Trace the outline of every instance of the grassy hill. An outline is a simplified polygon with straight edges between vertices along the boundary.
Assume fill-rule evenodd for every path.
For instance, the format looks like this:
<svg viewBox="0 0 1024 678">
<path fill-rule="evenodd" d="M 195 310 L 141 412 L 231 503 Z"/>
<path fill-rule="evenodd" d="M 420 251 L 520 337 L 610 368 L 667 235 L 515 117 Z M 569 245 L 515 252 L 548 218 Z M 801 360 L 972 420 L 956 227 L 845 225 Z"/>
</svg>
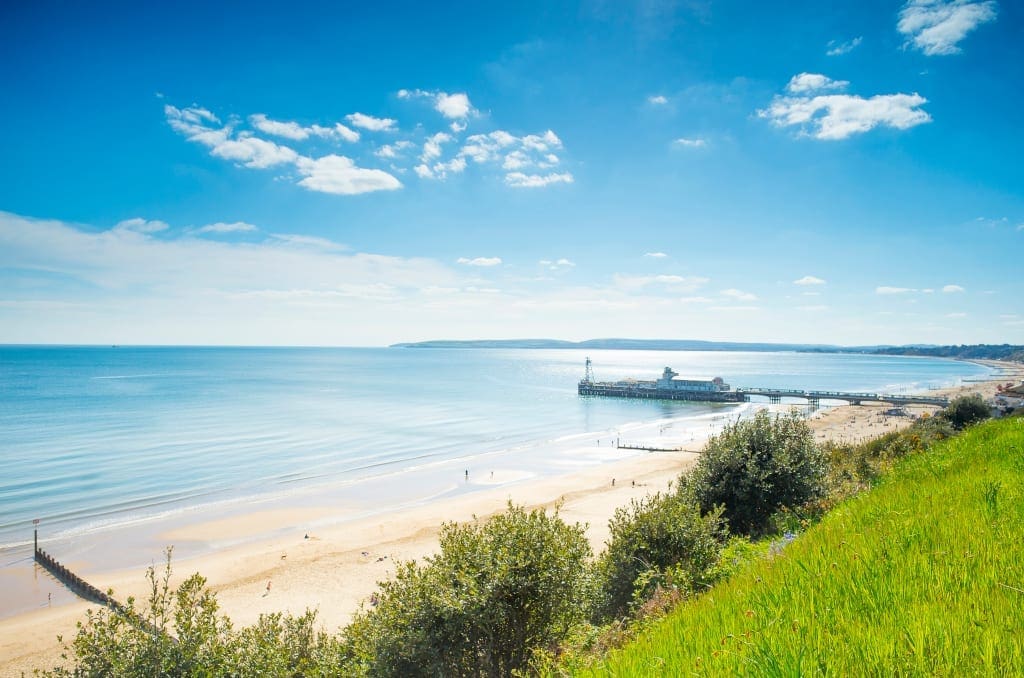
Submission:
<svg viewBox="0 0 1024 678">
<path fill-rule="evenodd" d="M 873 490 L 842 504 L 806 533 L 700 597 L 683 604 L 624 647 L 576 674 L 606 676 L 768 675 L 1024 675 L 1024 417 L 984 423 L 926 453 L 904 458 Z"/>
</svg>

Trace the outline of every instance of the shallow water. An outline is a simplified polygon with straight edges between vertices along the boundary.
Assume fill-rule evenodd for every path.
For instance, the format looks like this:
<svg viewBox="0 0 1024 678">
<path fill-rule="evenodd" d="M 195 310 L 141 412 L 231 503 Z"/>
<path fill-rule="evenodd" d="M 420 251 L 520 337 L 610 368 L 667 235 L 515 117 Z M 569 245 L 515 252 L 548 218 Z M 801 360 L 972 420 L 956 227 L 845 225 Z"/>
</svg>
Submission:
<svg viewBox="0 0 1024 678">
<path fill-rule="evenodd" d="M 724 377 L 731 385 L 854 391 L 924 391 L 988 373 L 985 367 L 961 362 L 903 357 L 788 353 L 440 349 L 199 348 L 21 347 L 0 347 L 0 569 L 25 563 L 32 537 L 32 520 L 38 518 L 46 543 L 79 542 L 93 534 L 206 506 L 225 511 L 270 497 L 300 503 L 330 487 L 332 501 L 366 511 L 473 490 L 452 480 L 457 472 L 501 468 L 545 476 L 629 454 L 591 445 L 586 455 L 567 454 L 573 440 L 628 435 L 631 425 L 667 421 L 678 433 L 707 431 L 715 417 L 737 413 L 748 406 L 582 398 L 574 390 L 589 354 L 597 379 L 656 378 L 667 364 L 685 377 Z"/>
</svg>

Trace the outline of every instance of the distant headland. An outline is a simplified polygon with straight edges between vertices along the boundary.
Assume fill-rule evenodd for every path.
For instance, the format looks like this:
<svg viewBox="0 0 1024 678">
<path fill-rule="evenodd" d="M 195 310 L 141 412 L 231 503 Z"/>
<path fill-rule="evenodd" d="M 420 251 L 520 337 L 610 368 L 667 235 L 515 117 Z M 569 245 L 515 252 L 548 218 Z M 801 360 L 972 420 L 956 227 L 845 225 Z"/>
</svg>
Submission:
<svg viewBox="0 0 1024 678">
<path fill-rule="evenodd" d="M 452 340 L 434 340 L 393 344 L 390 348 L 490 348 L 513 349 L 601 349 L 624 350 L 705 351 L 781 351 L 847 353 L 937 357 L 961 359 L 985 359 L 1024 362 L 1024 346 L 1005 344 L 998 345 L 988 344 L 939 346 L 933 345 L 902 345 L 844 346 L 824 344 L 802 344 L 659 339 L 600 338 L 577 342 L 549 339 Z"/>
</svg>

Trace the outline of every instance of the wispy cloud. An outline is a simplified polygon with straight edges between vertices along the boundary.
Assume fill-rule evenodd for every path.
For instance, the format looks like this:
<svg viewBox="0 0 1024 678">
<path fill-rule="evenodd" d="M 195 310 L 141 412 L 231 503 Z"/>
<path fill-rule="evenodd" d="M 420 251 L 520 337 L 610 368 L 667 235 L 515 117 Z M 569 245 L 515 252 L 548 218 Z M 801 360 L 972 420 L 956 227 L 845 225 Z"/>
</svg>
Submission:
<svg viewBox="0 0 1024 678">
<path fill-rule="evenodd" d="M 798 310 L 806 312 L 821 312 L 829 310 L 829 308 L 827 305 L 820 304 L 816 305 L 808 305 L 798 306 L 797 309 Z"/>
<path fill-rule="evenodd" d="M 793 281 L 793 284 L 802 286 L 821 285 L 827 284 L 825 280 L 811 275 L 808 275 Z"/>
<path fill-rule="evenodd" d="M 668 103 L 668 99 L 662 95 L 653 95 L 648 97 L 647 102 L 653 105 L 664 105 Z"/>
<path fill-rule="evenodd" d="M 167 104 L 164 109 L 169 125 L 189 140 L 207 147 L 213 156 L 232 161 L 249 168 L 262 169 L 283 165 L 293 165 L 301 178 L 297 183 L 308 190 L 343 195 L 350 195 L 381 190 L 393 190 L 401 187 L 401 183 L 393 176 L 382 170 L 361 168 L 350 158 L 334 154 L 330 154 L 317 158 L 307 157 L 286 146 L 254 136 L 251 131 L 235 131 L 231 126 L 211 127 L 210 124 L 219 124 L 219 120 L 207 110 L 194 106 L 182 109 Z M 270 120 L 260 114 L 249 118 L 255 126 L 275 130 L 277 134 L 297 140 L 311 128 L 302 128 L 296 124 Z M 345 136 L 337 128 L 327 136 Z"/>
<path fill-rule="evenodd" d="M 757 299 L 757 296 L 752 293 L 733 288 L 721 290 L 720 294 L 725 297 L 731 298 L 740 301 L 753 301 Z"/>
<path fill-rule="evenodd" d="M 392 131 L 396 129 L 397 120 L 389 118 L 380 118 L 358 112 L 347 115 L 346 118 L 353 126 L 372 131 Z"/>
<path fill-rule="evenodd" d="M 630 275 L 616 274 L 612 277 L 614 285 L 619 289 L 627 291 L 638 291 L 651 286 L 661 286 L 668 290 L 678 293 L 693 292 L 708 283 L 711 279 L 700 276 L 683 276 L 667 274 L 636 276 Z"/>
<path fill-rule="evenodd" d="M 672 141 L 672 145 L 676 147 L 687 148 L 704 148 L 709 144 L 704 138 L 678 138 Z"/>
<path fill-rule="evenodd" d="M 559 183 L 574 183 L 574 177 L 569 173 L 550 173 L 545 175 L 537 174 L 527 174 L 520 172 L 511 172 L 506 174 L 505 181 L 507 185 L 519 188 L 539 188 Z"/>
<path fill-rule="evenodd" d="M 483 267 L 491 267 L 499 265 L 503 262 L 500 257 L 480 257 L 472 258 L 460 257 L 457 261 L 457 263 L 470 266 Z"/>
<path fill-rule="evenodd" d="M 863 39 L 861 35 L 845 42 L 833 40 L 828 43 L 826 54 L 829 56 L 838 56 L 846 54 L 852 51 L 861 44 Z"/>
<path fill-rule="evenodd" d="M 669 256 L 663 252 L 648 252 L 644 254 L 645 257 L 656 258 L 660 259 L 661 258 L 666 258 Z"/>
<path fill-rule="evenodd" d="M 797 94 L 813 91 L 842 90 L 849 86 L 849 81 L 834 80 L 824 75 L 805 72 L 803 72 L 792 77 L 786 87 L 787 91 Z"/>
<path fill-rule="evenodd" d="M 947 284 L 942 288 L 942 292 L 947 293 L 961 293 L 965 292 L 965 288 L 959 285 L 953 284 Z"/>
<path fill-rule="evenodd" d="M 136 217 L 118 222 L 114 227 L 113 231 L 130 231 L 138 233 L 147 234 L 157 233 L 166 230 L 170 227 L 166 222 L 158 220 L 148 220 L 140 217 Z"/>
<path fill-rule="evenodd" d="M 913 293 L 919 291 L 915 288 L 887 286 L 877 286 L 875 292 L 879 295 L 897 295 Z"/>
<path fill-rule="evenodd" d="M 758 110 L 758 116 L 769 120 L 777 127 L 799 127 L 805 135 L 824 140 L 840 140 L 881 126 L 904 130 L 932 121 L 930 115 L 919 108 L 928 101 L 917 94 L 903 94 L 877 95 L 866 98 L 848 94 L 825 94 L 821 92 L 846 86 L 845 81 L 835 81 L 819 74 L 803 73 L 793 78 L 787 87 L 793 96 L 777 95 L 766 109 Z"/>
<path fill-rule="evenodd" d="M 194 233 L 217 233 L 221 234 L 226 233 L 249 232 L 257 231 L 258 229 L 255 225 L 240 221 L 231 223 L 218 222 L 202 226 L 202 227 L 195 229 Z"/>
<path fill-rule="evenodd" d="M 556 260 L 540 260 L 538 264 L 554 271 L 565 270 L 577 266 L 574 262 L 566 258 L 560 258 Z"/>
<path fill-rule="evenodd" d="M 907 44 L 913 46 L 929 56 L 955 54 L 962 51 L 959 44 L 967 35 L 981 25 L 995 20 L 997 16 L 997 3 L 993 0 L 976 1 L 972 0 L 909 0 L 900 13 L 897 28 L 907 39 Z"/>
<path fill-rule="evenodd" d="M 967 313 L 961 312 L 952 312 L 946 314 L 945 317 L 950 318 L 963 318 L 967 316 Z"/>
</svg>

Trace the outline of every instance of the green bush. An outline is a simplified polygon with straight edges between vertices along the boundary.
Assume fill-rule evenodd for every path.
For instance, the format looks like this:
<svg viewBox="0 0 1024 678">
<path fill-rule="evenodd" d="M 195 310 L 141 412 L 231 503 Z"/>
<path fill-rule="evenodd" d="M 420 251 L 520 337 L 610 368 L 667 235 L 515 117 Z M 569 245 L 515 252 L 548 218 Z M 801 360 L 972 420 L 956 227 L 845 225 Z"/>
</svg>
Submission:
<svg viewBox="0 0 1024 678">
<path fill-rule="evenodd" d="M 721 545 L 727 535 L 721 516 L 721 509 L 713 509 L 704 516 L 692 502 L 679 495 L 658 493 L 617 509 L 610 523 L 610 535 L 606 549 L 596 563 L 598 590 L 595 603 L 594 619 L 602 620 L 620 616 L 628 609 L 631 602 L 642 602 L 659 586 L 672 585 L 687 592 L 708 582 L 708 572 L 717 564 Z"/>
<path fill-rule="evenodd" d="M 814 443 L 812 434 L 806 422 L 795 413 L 773 417 L 763 410 L 750 419 L 737 421 L 709 440 L 695 468 L 681 479 L 681 492 L 693 499 L 703 513 L 722 505 L 731 530 L 734 534 L 755 535 L 763 533 L 770 525 L 772 515 L 782 507 L 795 508 L 822 496 L 825 490 L 826 456 Z"/>
<path fill-rule="evenodd" d="M 315 631 L 315 612 L 308 612 L 298 618 L 279 614 L 260 617 L 256 625 L 235 632 L 227 617 L 220 615 L 215 596 L 206 586 L 206 580 L 198 574 L 191 575 L 176 590 L 170 587 L 171 553 L 168 549 L 165 571 L 158 577 L 153 566 L 146 570 L 151 589 L 147 606 L 139 608 L 131 597 L 121 612 L 106 609 L 89 610 L 85 621 L 78 624 L 78 632 L 70 645 L 65 645 L 64 657 L 72 663 L 43 672 L 44 676 L 62 677 L 109 676 L 147 678 L 154 676 L 312 676 L 335 675 L 334 668 L 339 651 L 335 641 L 325 634 Z"/>
<path fill-rule="evenodd" d="M 984 420 L 991 416 L 991 409 L 985 402 L 981 396 L 977 394 L 966 396 L 960 396 L 956 398 L 939 415 L 949 421 L 955 430 L 962 430 L 966 427 Z"/>
<path fill-rule="evenodd" d="M 343 673 L 376 676 L 508 676 L 525 668 L 534 649 L 559 643 L 583 616 L 588 582 L 586 565 L 591 553 L 582 525 L 568 526 L 557 516 L 510 506 L 508 511 L 484 523 L 443 525 L 440 540 L 440 553 L 421 566 L 412 561 L 401 566 L 394 579 L 381 584 L 376 606 L 362 610 L 345 630 Z"/>
</svg>

